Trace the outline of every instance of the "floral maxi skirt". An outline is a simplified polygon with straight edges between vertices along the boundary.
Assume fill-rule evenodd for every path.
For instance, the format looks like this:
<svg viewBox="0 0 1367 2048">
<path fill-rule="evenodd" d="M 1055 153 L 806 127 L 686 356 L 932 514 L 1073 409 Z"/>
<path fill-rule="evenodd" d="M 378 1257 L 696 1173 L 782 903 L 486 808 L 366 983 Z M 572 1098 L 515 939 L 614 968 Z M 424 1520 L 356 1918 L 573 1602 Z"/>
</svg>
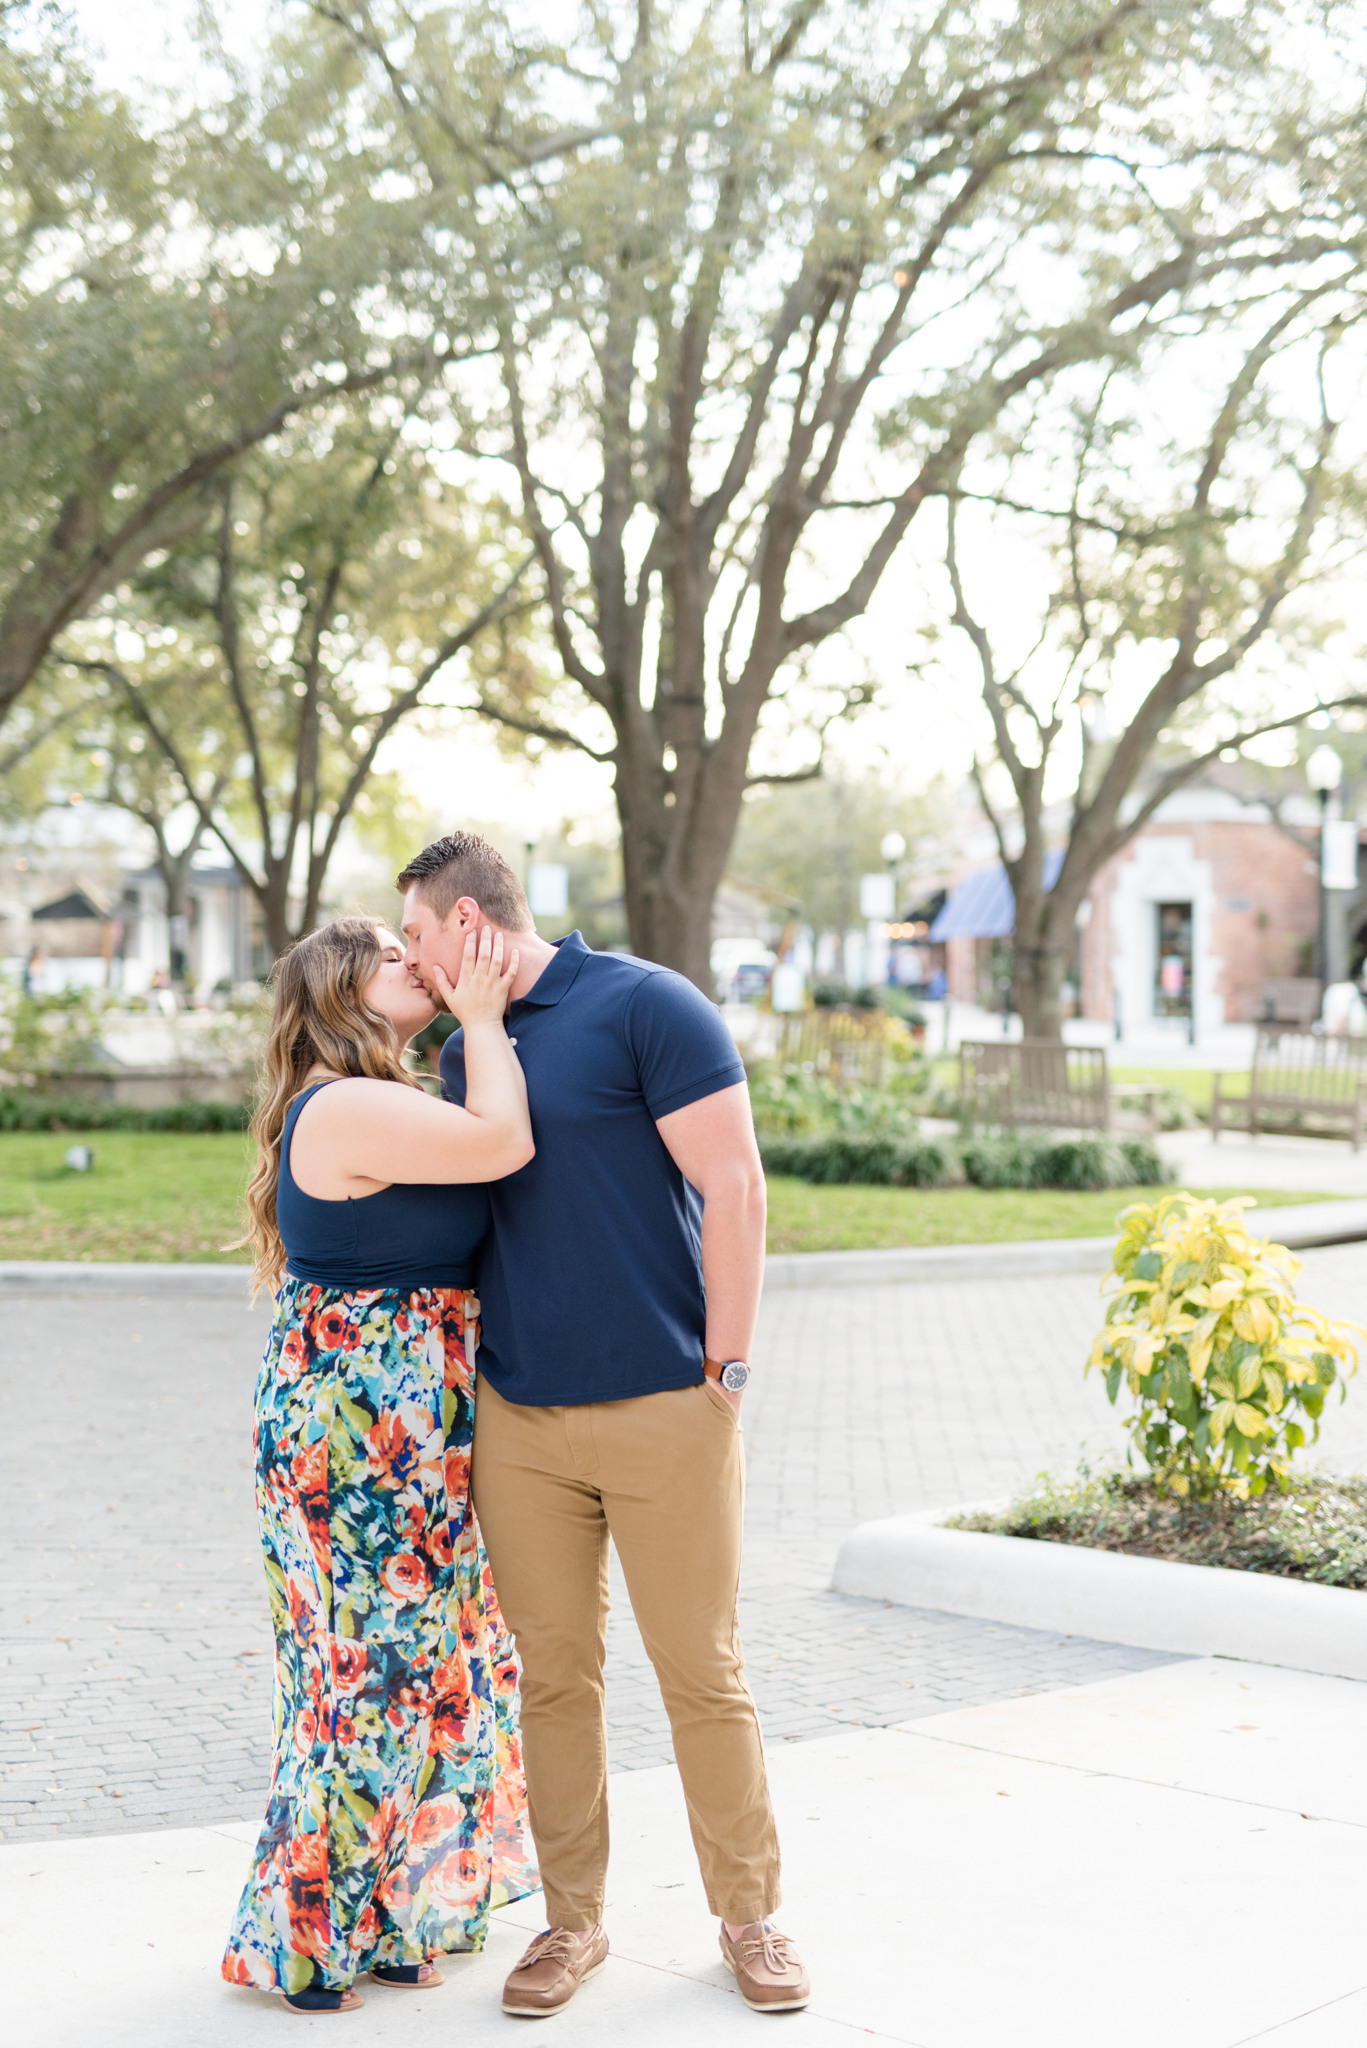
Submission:
<svg viewBox="0 0 1367 2048">
<path fill-rule="evenodd" d="M 518 1725 L 517 1662 L 501 1617 L 469 1494 L 473 1412 L 474 1299 L 455 1289 L 344 1292 L 288 1279 L 281 1291 L 255 1401 L 257 1498 L 276 1643 L 275 1754 L 268 1808 L 222 1966 L 228 1981 L 274 1991 L 342 1990 L 373 1964 L 417 1963 L 442 1953 L 482 1948 L 491 1907 L 523 1895 L 539 1883 L 529 1849 Z"/>
</svg>

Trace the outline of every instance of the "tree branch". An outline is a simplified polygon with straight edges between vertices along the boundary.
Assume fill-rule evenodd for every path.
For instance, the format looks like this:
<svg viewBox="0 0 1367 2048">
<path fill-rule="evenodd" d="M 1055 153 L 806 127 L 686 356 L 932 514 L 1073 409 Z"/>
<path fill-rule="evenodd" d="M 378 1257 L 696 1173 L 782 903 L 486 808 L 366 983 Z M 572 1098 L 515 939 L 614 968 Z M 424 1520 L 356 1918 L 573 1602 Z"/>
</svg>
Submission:
<svg viewBox="0 0 1367 2048">
<path fill-rule="evenodd" d="M 613 764 L 618 758 L 618 750 L 598 750 L 568 730 L 542 721 L 509 712 L 482 697 L 469 708 L 509 728 L 554 744 L 574 748 L 600 764 Z"/>
<path fill-rule="evenodd" d="M 278 858 L 283 858 L 288 870 L 297 830 L 299 795 L 296 776 L 294 811 L 282 856 L 276 856 L 264 760 L 255 719 L 242 675 L 232 556 L 233 499 L 231 478 L 223 488 L 217 561 L 217 589 L 210 607 L 217 624 L 229 687 L 248 752 L 252 790 L 262 842 L 263 869 L 269 875 Z"/>
<path fill-rule="evenodd" d="M 0 778 L 7 776 L 67 722 L 75 713 L 77 707 L 72 706 L 60 711 L 45 723 L 38 726 L 4 755 L 0 757 Z"/>
<path fill-rule="evenodd" d="M 131 708 L 179 779 L 204 828 L 218 838 L 244 882 L 260 900 L 264 900 L 263 883 L 237 849 L 227 832 L 198 794 L 193 779 L 173 738 L 162 730 L 129 677 L 113 662 L 95 659 L 84 659 L 59 653 L 56 658 L 72 668 L 103 674 L 121 688 Z"/>
<path fill-rule="evenodd" d="M 1116 827 L 1102 845 L 1101 858 L 1093 860 L 1093 873 L 1097 871 L 1132 839 L 1155 814 L 1162 804 L 1203 769 L 1210 766 L 1229 750 L 1238 749 L 1259 737 L 1300 726 L 1318 711 L 1330 712 L 1367 707 L 1367 693 L 1356 693 L 1327 703 L 1312 705 L 1296 713 L 1246 729 L 1225 738 L 1214 746 L 1167 771 L 1154 786 L 1131 820 L 1122 827 Z"/>
<path fill-rule="evenodd" d="M 250 424 L 199 453 L 149 493 L 109 535 L 96 537 L 84 549 L 79 569 L 69 576 L 53 570 L 69 553 L 63 531 L 72 516 L 72 501 L 65 503 L 45 551 L 12 598 L 0 623 L 0 645 L 13 633 L 16 620 L 26 616 L 25 595 L 52 582 L 56 595 L 43 602 L 41 619 L 26 633 L 24 649 L 18 662 L 6 662 L 0 711 L 28 684 L 59 632 L 116 582 L 142 551 L 156 543 L 158 524 L 174 505 L 207 483 L 238 456 L 278 432 L 288 419 L 330 398 L 372 390 L 417 368 L 471 359 L 488 351 L 451 348 L 391 356 L 383 365 L 350 371 L 338 379 L 319 379 L 290 394 Z"/>
<path fill-rule="evenodd" d="M 467 624 L 447 638 L 408 688 L 393 699 L 375 719 L 372 729 L 336 804 L 320 858 L 320 872 L 325 872 L 336 846 L 342 828 L 371 772 L 379 747 L 403 717 L 416 708 L 425 689 L 443 667 L 476 638 L 501 613 L 508 597 L 519 585 L 534 557 L 527 555 L 502 587 Z"/>
</svg>

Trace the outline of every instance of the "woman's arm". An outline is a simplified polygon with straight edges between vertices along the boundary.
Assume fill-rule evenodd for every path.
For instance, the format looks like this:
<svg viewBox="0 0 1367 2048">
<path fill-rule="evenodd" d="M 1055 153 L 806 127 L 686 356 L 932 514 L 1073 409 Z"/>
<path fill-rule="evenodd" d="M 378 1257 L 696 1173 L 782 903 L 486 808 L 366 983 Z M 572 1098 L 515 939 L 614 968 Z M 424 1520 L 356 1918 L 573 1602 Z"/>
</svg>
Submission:
<svg viewBox="0 0 1367 2048">
<path fill-rule="evenodd" d="M 460 979 L 454 988 L 437 969 L 437 993 L 463 1024 L 468 1085 L 465 1108 L 432 1099 L 420 1090 L 381 1080 L 346 1078 L 321 1089 L 300 1114 L 294 1134 L 290 1170 L 304 1193 L 326 1200 L 342 1199 L 394 1183 L 439 1184 L 476 1183 L 506 1177 L 527 1163 L 534 1153 L 524 1077 L 502 1019 L 517 963 L 516 951 L 504 971 L 501 938 L 486 927 L 467 938 Z"/>
</svg>

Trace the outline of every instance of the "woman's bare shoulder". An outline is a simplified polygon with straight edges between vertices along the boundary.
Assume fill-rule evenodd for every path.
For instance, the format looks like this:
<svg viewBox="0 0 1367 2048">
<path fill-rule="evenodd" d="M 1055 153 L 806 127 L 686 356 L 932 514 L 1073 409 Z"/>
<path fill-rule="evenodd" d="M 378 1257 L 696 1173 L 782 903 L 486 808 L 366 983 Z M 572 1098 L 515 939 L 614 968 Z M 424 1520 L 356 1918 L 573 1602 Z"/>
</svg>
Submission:
<svg viewBox="0 0 1367 2048">
<path fill-rule="evenodd" d="M 306 1104 L 302 1114 L 316 1127 L 378 1114 L 390 1117 L 412 1114 L 414 1109 L 420 1110 L 431 1100 L 421 1088 L 410 1087 L 400 1082 L 377 1078 L 344 1076 L 323 1084 Z"/>
</svg>

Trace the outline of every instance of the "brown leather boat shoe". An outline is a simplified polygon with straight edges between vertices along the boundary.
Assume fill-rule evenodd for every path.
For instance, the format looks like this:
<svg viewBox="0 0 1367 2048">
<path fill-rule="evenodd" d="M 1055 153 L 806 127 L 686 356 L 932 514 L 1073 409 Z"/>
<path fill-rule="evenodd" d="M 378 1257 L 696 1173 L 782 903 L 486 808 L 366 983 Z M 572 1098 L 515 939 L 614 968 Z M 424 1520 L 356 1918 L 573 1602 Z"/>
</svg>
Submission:
<svg viewBox="0 0 1367 2048">
<path fill-rule="evenodd" d="M 719 1938 L 723 1959 L 735 1977 L 744 2003 L 753 2011 L 768 2013 L 798 2010 L 806 2007 L 810 1998 L 810 1982 L 792 1942 L 769 1923 L 755 1923 L 733 1941 L 723 1924 Z"/>
<path fill-rule="evenodd" d="M 581 1985 L 604 1968 L 609 1950 L 608 1940 L 600 1924 L 585 1940 L 567 1929 L 549 1929 L 535 1938 L 505 1982 L 502 2010 L 515 2017 L 547 2017 L 564 2010 Z"/>
</svg>

